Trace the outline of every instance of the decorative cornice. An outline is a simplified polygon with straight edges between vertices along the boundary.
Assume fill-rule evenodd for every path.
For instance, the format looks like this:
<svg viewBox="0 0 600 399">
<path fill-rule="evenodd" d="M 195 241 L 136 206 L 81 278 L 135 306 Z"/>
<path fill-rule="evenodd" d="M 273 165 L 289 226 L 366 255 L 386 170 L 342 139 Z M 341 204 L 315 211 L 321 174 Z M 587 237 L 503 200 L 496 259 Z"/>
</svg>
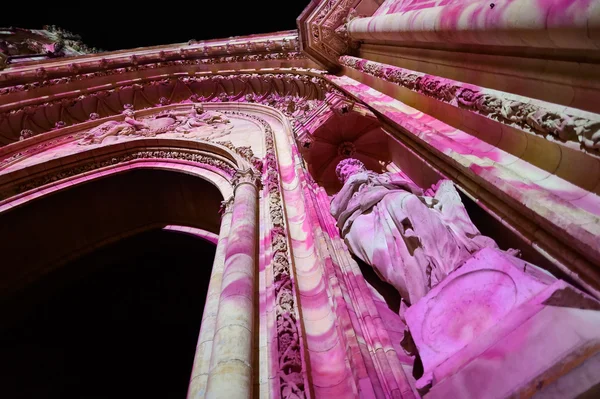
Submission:
<svg viewBox="0 0 600 399">
<path fill-rule="evenodd" d="M 248 62 L 258 62 L 274 60 L 288 60 L 305 59 L 306 57 L 301 52 L 290 52 L 286 53 L 249 54 L 229 56 L 195 59 L 186 59 L 170 61 L 166 61 L 115 68 L 108 68 L 99 70 L 95 72 L 81 73 L 74 73 L 68 76 L 49 78 L 51 76 L 46 68 L 42 67 L 36 69 L 37 77 L 43 79 L 25 83 L 8 86 L 0 87 L 0 96 L 10 94 L 26 91 L 43 87 L 47 87 L 92 79 L 107 76 L 121 75 L 130 72 L 136 72 L 176 66 L 212 65 L 221 63 Z M 78 72 L 79 68 L 74 62 L 68 65 L 70 72 Z"/>
<path fill-rule="evenodd" d="M 569 141 L 579 142 L 582 148 L 593 153 L 600 153 L 600 121 L 549 110 L 542 106 L 510 99 L 510 95 L 502 97 L 503 93 L 495 91 L 491 92 L 465 83 L 413 71 L 390 65 L 350 56 L 342 56 L 339 60 L 342 65 L 346 66 L 425 95 L 484 116 L 504 124 L 517 127 L 525 131 L 543 135 L 565 142 Z"/>
<path fill-rule="evenodd" d="M 108 69 L 137 68 L 132 70 L 140 70 L 162 66 L 175 65 L 196 65 L 248 61 L 260 61 L 278 59 L 298 59 L 304 57 L 299 51 L 298 31 L 284 31 L 265 35 L 255 35 L 230 39 L 219 39 L 207 41 L 199 41 L 191 40 L 187 43 L 102 53 L 92 56 L 85 56 L 72 58 L 70 63 L 60 62 L 47 62 L 36 65 L 24 65 L 14 70 L 10 69 L 0 73 L 0 82 L 12 82 L 22 84 L 50 78 L 64 78 L 79 73 L 100 73 Z"/>
</svg>

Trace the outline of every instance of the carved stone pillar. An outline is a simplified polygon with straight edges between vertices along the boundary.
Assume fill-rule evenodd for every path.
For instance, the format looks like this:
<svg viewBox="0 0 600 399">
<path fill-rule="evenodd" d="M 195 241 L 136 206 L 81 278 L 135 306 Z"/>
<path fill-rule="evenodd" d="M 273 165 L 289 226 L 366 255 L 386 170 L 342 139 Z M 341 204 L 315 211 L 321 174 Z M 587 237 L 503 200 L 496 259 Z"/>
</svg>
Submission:
<svg viewBox="0 0 600 399">
<path fill-rule="evenodd" d="M 199 399 L 204 397 L 206 390 L 214 337 L 222 283 L 228 238 L 230 231 L 232 217 L 233 203 L 233 196 L 223 202 L 223 214 L 221 222 L 221 226 L 207 294 L 195 356 L 187 398 L 190 399 Z"/>
<path fill-rule="evenodd" d="M 233 182 L 235 186 L 232 220 L 226 252 L 221 290 L 206 392 L 206 398 L 224 398 L 231 399 L 251 398 L 253 381 L 252 358 L 252 344 L 254 316 L 254 290 L 256 266 L 257 228 L 258 201 L 257 196 L 257 177 L 253 170 L 237 171 Z"/>
</svg>

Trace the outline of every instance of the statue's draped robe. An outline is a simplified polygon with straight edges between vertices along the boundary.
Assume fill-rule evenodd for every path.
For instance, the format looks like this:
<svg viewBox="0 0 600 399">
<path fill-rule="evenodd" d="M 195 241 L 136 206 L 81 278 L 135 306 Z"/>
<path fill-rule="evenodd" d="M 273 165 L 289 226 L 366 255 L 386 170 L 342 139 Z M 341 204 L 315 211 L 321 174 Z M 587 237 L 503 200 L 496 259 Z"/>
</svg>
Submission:
<svg viewBox="0 0 600 399">
<path fill-rule="evenodd" d="M 481 235 L 470 219 L 452 182 L 448 180 L 441 180 L 433 197 L 424 195 L 421 189 L 400 174 L 378 174 L 371 172 L 359 172 L 349 177 L 340 192 L 336 195 L 331 204 L 331 211 L 349 248 L 355 255 L 374 268 L 380 277 L 395 287 L 408 303 L 414 303 L 452 271 L 458 267 L 473 253 L 484 247 L 498 247 L 493 240 Z"/>
</svg>

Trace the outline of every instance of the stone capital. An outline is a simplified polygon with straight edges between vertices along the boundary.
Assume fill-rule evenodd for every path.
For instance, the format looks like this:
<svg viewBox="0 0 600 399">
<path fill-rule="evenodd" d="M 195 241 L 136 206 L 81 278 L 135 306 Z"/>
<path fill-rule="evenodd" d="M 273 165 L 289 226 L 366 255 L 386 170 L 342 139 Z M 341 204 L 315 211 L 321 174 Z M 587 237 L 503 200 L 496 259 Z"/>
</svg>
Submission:
<svg viewBox="0 0 600 399">
<path fill-rule="evenodd" d="M 230 213 L 233 211 L 234 197 L 233 195 L 226 199 L 222 201 L 221 200 L 221 205 L 219 211 L 219 212 L 223 217 L 226 213 Z"/>
<path fill-rule="evenodd" d="M 261 185 L 261 177 L 259 173 L 250 168 L 243 170 L 237 170 L 234 174 L 232 181 L 233 186 L 236 191 L 238 187 L 244 184 L 250 184 L 259 189 Z"/>
</svg>

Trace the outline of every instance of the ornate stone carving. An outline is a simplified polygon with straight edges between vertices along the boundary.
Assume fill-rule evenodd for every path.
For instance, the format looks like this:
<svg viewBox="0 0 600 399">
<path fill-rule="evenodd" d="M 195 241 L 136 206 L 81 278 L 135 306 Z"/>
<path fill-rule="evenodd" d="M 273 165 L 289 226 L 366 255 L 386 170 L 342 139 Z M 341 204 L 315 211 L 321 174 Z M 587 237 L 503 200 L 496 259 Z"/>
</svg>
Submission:
<svg viewBox="0 0 600 399">
<path fill-rule="evenodd" d="M 273 274 L 276 303 L 276 315 L 279 355 L 279 364 L 280 390 L 282 398 L 305 398 L 304 372 L 298 323 L 298 314 L 294 291 L 294 284 L 292 280 L 287 242 L 287 232 L 285 228 L 285 221 L 281 199 L 279 179 L 272 135 L 267 136 L 267 181 L 266 186 L 269 197 L 269 210 L 273 227 L 271 233 L 272 246 L 274 254 L 273 259 Z"/>
<path fill-rule="evenodd" d="M 291 268 L 291 253 L 289 252 L 287 231 L 281 195 L 282 189 L 279 178 L 279 170 L 275 150 L 275 145 L 272 128 L 264 119 L 251 115 L 243 115 L 260 123 L 265 131 L 266 156 L 264 160 L 265 170 L 263 174 L 264 189 L 267 196 L 269 213 L 272 227 L 270 233 L 272 256 L 271 264 L 273 275 L 277 337 L 280 394 L 282 398 L 291 399 L 306 399 L 305 372 L 302 349 L 303 345 L 300 333 L 298 304 L 295 294 L 295 284 Z M 231 111 L 226 114 L 240 115 L 240 113 Z"/>
<path fill-rule="evenodd" d="M 263 161 L 255 156 L 254 155 L 253 151 L 250 146 L 240 146 L 236 147 L 231 141 L 219 141 L 215 143 L 225 146 L 238 154 L 252 165 L 258 172 L 262 172 L 263 168 Z"/>
<path fill-rule="evenodd" d="M 121 121 L 108 121 L 90 130 L 79 143 L 83 145 L 100 144 L 108 137 L 125 136 L 136 136 L 153 137 L 159 134 L 171 132 L 183 133 L 185 137 L 199 137 L 208 140 L 224 136 L 231 130 L 230 120 L 225 117 L 220 113 L 215 111 L 204 111 L 202 104 L 195 104 L 188 110 L 171 110 L 137 120 L 130 104 L 125 104 L 125 119 Z"/>
<path fill-rule="evenodd" d="M 232 186 L 236 187 L 243 184 L 251 184 L 255 186 L 260 189 L 261 186 L 260 175 L 250 168 L 242 170 L 237 170 L 234 174 L 232 180 Z"/>
<path fill-rule="evenodd" d="M 344 185 L 331 202 L 331 213 L 335 217 L 342 236 L 352 252 L 375 270 L 382 279 L 396 288 L 404 300 L 413 304 L 421 298 L 434 286 L 440 282 L 451 272 L 462 265 L 474 252 L 486 247 L 497 248 L 495 241 L 481 234 L 471 221 L 452 182 L 444 179 L 426 194 L 403 174 L 368 172 L 360 160 L 349 158 L 340 162 L 336 169 L 337 176 Z"/>
<path fill-rule="evenodd" d="M 139 159 L 178 159 L 206 165 L 220 170 L 229 176 L 233 176 L 236 171 L 232 168 L 230 164 L 219 159 L 190 150 L 176 150 L 149 149 L 141 151 L 134 151 L 116 156 L 98 160 L 72 168 L 63 169 L 59 171 L 52 171 L 40 177 L 32 179 L 11 189 L 7 189 L 0 192 L 0 200 L 2 200 L 29 190 L 34 189 L 53 182 L 74 176 L 93 170 Z"/>
<path fill-rule="evenodd" d="M 9 120 L 2 127 L 6 129 L 5 136 L 13 135 L 16 142 L 22 129 L 32 130 L 36 135 L 48 130 L 42 126 L 52 126 L 57 122 L 56 115 L 69 115 L 69 125 L 84 122 L 90 119 L 90 113 L 107 116 L 116 109 L 120 109 L 134 97 L 140 99 L 135 104 L 136 109 L 160 106 L 160 99 L 152 95 L 157 91 L 153 86 L 160 85 L 162 90 L 169 92 L 170 103 L 209 102 L 255 102 L 275 107 L 295 119 L 303 117 L 320 105 L 325 93 L 331 89 L 324 79 L 314 76 L 295 74 L 240 74 L 234 75 L 191 76 L 154 79 L 131 85 L 126 84 L 111 89 L 81 94 L 76 97 L 58 99 L 11 110 L 0 115 L 0 120 Z"/>
<path fill-rule="evenodd" d="M 100 52 L 103 50 L 92 47 L 85 45 L 81 40 L 81 36 L 72 33 L 66 30 L 61 28 L 54 25 L 45 25 L 43 28 L 51 34 L 51 36 L 55 36 L 60 44 L 70 50 L 72 50 L 80 54 L 91 54 Z M 75 54 L 71 54 L 67 50 L 67 55 L 77 55 Z"/>
<path fill-rule="evenodd" d="M 360 2 L 357 0 L 328 0 L 315 5 L 311 12 L 301 16 L 298 22 L 303 43 L 303 49 L 309 54 L 328 66 L 331 67 L 337 66 L 337 60 L 340 55 L 346 54 L 357 45 L 350 40 L 347 33 L 346 24 L 352 19 L 357 17 L 356 11 L 353 7 Z"/>
<path fill-rule="evenodd" d="M 600 121 L 551 111 L 540 106 L 513 100 L 509 98 L 503 98 L 498 95 L 476 90 L 471 86 L 467 87 L 464 83 L 429 75 L 422 74 L 389 65 L 349 56 L 344 56 L 339 58 L 341 64 L 432 97 L 436 99 L 480 114 L 508 125 L 514 125 L 524 130 L 551 137 L 564 141 L 577 141 L 585 150 L 596 152 L 600 151 Z"/>
<path fill-rule="evenodd" d="M 220 214 L 223 215 L 226 213 L 229 213 L 233 211 L 234 197 L 235 196 L 231 196 L 227 199 L 222 201 L 221 204 L 219 211 Z"/>
<path fill-rule="evenodd" d="M 19 140 L 21 141 L 34 136 L 34 132 L 28 129 L 23 129 L 20 134 Z"/>
</svg>

